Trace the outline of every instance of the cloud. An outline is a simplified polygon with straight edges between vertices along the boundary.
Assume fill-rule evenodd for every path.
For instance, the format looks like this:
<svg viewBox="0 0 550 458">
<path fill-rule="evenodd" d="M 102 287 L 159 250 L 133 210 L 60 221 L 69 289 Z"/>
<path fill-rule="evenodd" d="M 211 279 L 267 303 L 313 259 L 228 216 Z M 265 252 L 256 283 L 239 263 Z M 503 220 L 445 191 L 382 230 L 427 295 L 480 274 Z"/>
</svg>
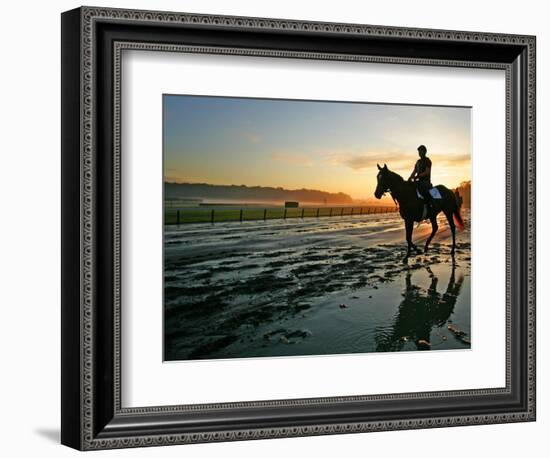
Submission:
<svg viewBox="0 0 550 458">
<path fill-rule="evenodd" d="M 418 158 L 415 153 L 379 152 L 368 152 L 366 153 L 335 153 L 329 154 L 327 158 L 329 164 L 348 167 L 355 171 L 358 171 L 371 168 L 376 168 L 377 164 L 387 164 L 389 168 L 397 170 L 407 168 L 412 168 Z M 470 154 L 444 154 L 438 153 L 429 155 L 433 163 L 439 167 L 457 167 L 468 165 L 471 159 Z"/>
<path fill-rule="evenodd" d="M 403 155 L 390 152 L 369 152 L 367 153 L 354 154 L 348 153 L 342 153 L 330 154 L 328 157 L 328 162 L 333 165 L 345 166 L 357 171 L 370 168 L 376 168 L 376 164 L 382 164 L 387 163 L 389 167 L 400 168 L 401 166 L 411 162 L 410 158 Z"/>
<path fill-rule="evenodd" d="M 300 153 L 296 153 L 280 151 L 271 154 L 271 159 L 275 161 L 294 166 L 312 167 L 315 163 L 311 158 L 304 154 Z"/>
<path fill-rule="evenodd" d="M 262 138 L 258 135 L 254 133 L 250 132 L 243 132 L 243 134 L 242 134 L 246 141 L 252 144 L 258 144 L 261 142 Z"/>
<path fill-rule="evenodd" d="M 471 160 L 471 154 L 460 154 L 448 155 L 436 154 L 436 159 L 440 165 L 449 166 L 459 166 L 468 165 Z"/>
</svg>

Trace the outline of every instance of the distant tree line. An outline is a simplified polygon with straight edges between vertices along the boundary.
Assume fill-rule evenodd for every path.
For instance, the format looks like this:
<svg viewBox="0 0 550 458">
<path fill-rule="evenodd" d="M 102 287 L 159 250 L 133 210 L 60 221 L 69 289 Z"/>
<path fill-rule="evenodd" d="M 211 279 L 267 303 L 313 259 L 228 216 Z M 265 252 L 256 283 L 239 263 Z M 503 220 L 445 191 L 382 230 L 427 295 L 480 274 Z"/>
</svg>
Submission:
<svg viewBox="0 0 550 458">
<path fill-rule="evenodd" d="M 243 185 L 214 185 L 203 183 L 183 183 L 165 182 L 165 199 L 219 199 L 267 201 L 284 201 L 291 200 L 301 202 L 332 204 L 349 204 L 353 203 L 352 197 L 344 193 L 330 193 L 325 191 L 305 189 L 289 190 L 278 187 L 247 186 Z"/>
<path fill-rule="evenodd" d="M 460 185 L 456 188 L 455 192 L 459 192 L 458 193 L 462 199 L 462 205 L 465 207 L 470 208 L 471 206 L 471 181 L 465 181 L 460 183 Z"/>
</svg>

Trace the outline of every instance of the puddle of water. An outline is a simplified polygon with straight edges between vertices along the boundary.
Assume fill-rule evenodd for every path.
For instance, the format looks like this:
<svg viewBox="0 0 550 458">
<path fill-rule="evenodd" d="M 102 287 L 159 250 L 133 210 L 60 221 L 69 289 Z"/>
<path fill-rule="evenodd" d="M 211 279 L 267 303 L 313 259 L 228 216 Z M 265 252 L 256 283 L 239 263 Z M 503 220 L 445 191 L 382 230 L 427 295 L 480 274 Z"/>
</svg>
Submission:
<svg viewBox="0 0 550 458">
<path fill-rule="evenodd" d="M 395 214 L 346 218 L 316 223 L 308 220 L 284 222 L 275 221 L 185 226 L 181 231 L 173 226 L 167 227 L 165 242 L 165 347 L 168 360 L 286 356 L 431 349 L 463 349 L 470 347 L 470 255 L 469 234 L 466 230 L 457 237 L 459 247 L 454 265 L 450 258 L 449 231 L 443 223 L 430 253 L 411 259 L 406 266 L 401 261 L 405 252 L 402 222 Z M 428 236 L 429 226 L 423 225 L 415 229 L 417 239 Z"/>
</svg>

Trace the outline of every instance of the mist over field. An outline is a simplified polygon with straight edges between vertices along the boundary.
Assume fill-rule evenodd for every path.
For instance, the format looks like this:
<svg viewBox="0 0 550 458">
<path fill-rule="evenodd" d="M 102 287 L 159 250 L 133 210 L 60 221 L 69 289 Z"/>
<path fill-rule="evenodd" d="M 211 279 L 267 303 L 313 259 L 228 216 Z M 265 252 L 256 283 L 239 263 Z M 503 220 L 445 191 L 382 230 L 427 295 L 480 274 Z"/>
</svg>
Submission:
<svg viewBox="0 0 550 458">
<path fill-rule="evenodd" d="M 353 202 L 352 198 L 348 195 L 344 193 L 332 193 L 323 191 L 306 189 L 289 190 L 288 189 L 258 186 L 232 185 L 215 185 L 203 183 L 177 183 L 165 182 L 165 199 L 175 200 L 180 199 L 214 200 L 225 201 L 235 200 L 241 202 L 274 202 L 295 201 L 311 203 L 349 204 Z"/>
</svg>

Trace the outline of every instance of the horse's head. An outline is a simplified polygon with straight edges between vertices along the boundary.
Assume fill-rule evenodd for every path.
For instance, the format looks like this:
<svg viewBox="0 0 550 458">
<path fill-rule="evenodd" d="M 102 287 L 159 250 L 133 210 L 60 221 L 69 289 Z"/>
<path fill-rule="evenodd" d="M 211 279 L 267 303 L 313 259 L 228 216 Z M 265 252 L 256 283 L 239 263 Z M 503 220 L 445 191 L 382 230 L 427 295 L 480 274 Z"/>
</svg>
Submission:
<svg viewBox="0 0 550 458">
<path fill-rule="evenodd" d="M 380 199 L 385 193 L 389 191 L 389 180 L 390 172 L 385 163 L 383 167 L 377 164 L 378 169 L 379 171 L 377 175 L 377 186 L 374 194 L 377 199 Z"/>
</svg>

